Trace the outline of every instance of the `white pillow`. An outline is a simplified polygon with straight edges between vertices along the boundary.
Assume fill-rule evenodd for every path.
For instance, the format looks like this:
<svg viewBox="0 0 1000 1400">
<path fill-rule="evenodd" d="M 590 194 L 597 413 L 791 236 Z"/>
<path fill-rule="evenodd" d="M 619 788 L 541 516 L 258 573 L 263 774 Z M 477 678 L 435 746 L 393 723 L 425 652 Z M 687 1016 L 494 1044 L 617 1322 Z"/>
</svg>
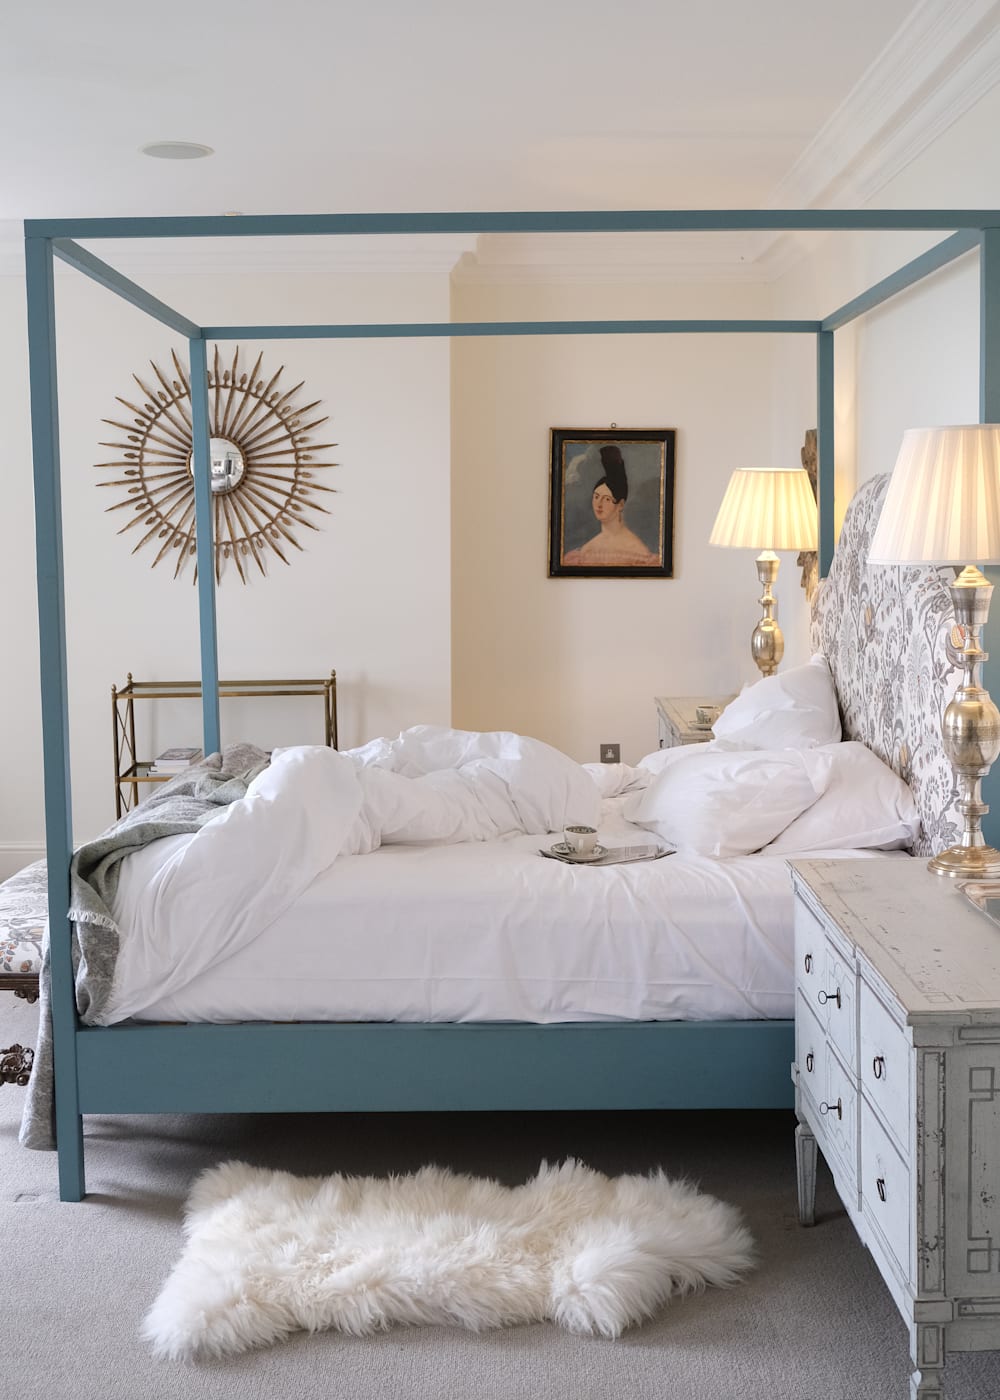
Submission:
<svg viewBox="0 0 1000 1400">
<path fill-rule="evenodd" d="M 710 856 L 738 856 L 758 850 L 772 840 L 816 801 L 827 786 L 833 761 L 829 754 L 791 750 L 730 751 L 699 746 L 671 750 L 646 789 L 626 799 L 623 812 L 627 819 L 651 831 L 680 851 Z"/>
<path fill-rule="evenodd" d="M 810 748 L 838 742 L 842 735 L 837 698 L 826 657 L 817 654 L 806 664 L 765 678 L 745 688 L 723 711 L 712 727 L 716 740 L 727 748 L 753 749 Z"/>
<path fill-rule="evenodd" d="M 849 741 L 818 751 L 831 754 L 833 764 L 829 785 L 821 798 L 788 826 L 765 850 L 766 854 L 817 850 L 892 849 L 911 846 L 919 834 L 920 818 L 914 797 L 907 785 L 874 753 L 859 742 Z"/>
</svg>

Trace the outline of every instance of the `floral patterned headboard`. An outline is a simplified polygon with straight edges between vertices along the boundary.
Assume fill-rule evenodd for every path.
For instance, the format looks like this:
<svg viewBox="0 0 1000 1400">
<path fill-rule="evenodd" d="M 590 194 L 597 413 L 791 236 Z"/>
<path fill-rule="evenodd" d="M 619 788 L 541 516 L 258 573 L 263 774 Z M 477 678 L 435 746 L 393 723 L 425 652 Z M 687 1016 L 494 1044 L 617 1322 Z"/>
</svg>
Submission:
<svg viewBox="0 0 1000 1400">
<path fill-rule="evenodd" d="M 913 851 L 917 854 L 931 854 L 959 841 L 963 824 L 954 806 L 956 793 L 951 766 L 943 751 L 941 729 L 942 714 L 962 675 L 950 640 L 954 619 L 948 589 L 952 570 L 921 566 L 885 566 L 868 564 L 868 552 L 890 477 L 887 473 L 862 485 L 848 508 L 830 572 L 813 600 L 812 643 L 827 656 L 838 694 L 845 738 L 860 740 L 889 764 L 911 787 L 920 810 L 923 832 Z"/>
</svg>

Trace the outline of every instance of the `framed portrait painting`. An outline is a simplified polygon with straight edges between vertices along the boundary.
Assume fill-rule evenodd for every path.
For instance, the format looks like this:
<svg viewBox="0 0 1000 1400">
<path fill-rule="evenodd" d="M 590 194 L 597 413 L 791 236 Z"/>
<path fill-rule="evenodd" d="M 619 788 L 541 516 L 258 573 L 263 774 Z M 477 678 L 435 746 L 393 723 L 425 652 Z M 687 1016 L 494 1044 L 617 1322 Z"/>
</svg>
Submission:
<svg viewBox="0 0 1000 1400">
<path fill-rule="evenodd" d="M 552 428 L 550 452 L 549 577 L 672 577 L 675 429 L 584 429 Z"/>
</svg>

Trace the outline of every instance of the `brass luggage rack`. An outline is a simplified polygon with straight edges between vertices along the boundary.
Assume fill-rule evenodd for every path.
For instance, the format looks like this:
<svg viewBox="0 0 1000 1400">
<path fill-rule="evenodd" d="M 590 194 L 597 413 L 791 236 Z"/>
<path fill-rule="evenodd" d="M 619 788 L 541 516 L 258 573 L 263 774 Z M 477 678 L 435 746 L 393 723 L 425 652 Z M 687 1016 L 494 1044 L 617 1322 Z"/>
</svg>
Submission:
<svg viewBox="0 0 1000 1400">
<path fill-rule="evenodd" d="M 152 759 L 140 760 L 137 755 L 134 704 L 136 700 L 179 699 L 202 699 L 201 681 L 136 681 L 129 672 L 124 686 L 111 686 L 111 701 L 113 725 L 115 805 L 117 819 L 138 804 L 141 784 L 165 782 L 172 775 L 151 773 Z M 243 697 L 264 697 L 269 698 L 311 696 L 323 697 L 324 744 L 335 749 L 338 745 L 336 683 L 336 672 L 332 669 L 328 678 L 219 681 L 219 699 Z"/>
</svg>

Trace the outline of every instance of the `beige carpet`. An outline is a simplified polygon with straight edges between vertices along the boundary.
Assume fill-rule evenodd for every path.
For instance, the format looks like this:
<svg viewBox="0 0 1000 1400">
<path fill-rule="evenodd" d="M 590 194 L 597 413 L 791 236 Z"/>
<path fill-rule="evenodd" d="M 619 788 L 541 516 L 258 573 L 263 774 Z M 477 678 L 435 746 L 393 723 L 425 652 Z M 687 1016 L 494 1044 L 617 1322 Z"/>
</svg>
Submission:
<svg viewBox="0 0 1000 1400">
<path fill-rule="evenodd" d="M 79 1206 L 58 1203 L 54 1157 L 20 1150 L 15 1131 L 24 1091 L 0 1087 L 0 1395 L 6 1400 L 379 1400 L 722 1400 L 908 1400 L 907 1330 L 822 1172 L 816 1228 L 803 1231 L 796 1222 L 791 1115 L 776 1113 L 475 1115 L 90 1119 L 87 1126 L 88 1200 Z M 670 1176 L 688 1174 L 707 1191 L 739 1204 L 761 1250 L 760 1268 L 742 1285 L 673 1303 L 658 1317 L 615 1341 L 577 1338 L 553 1325 L 530 1325 L 476 1335 L 445 1328 L 400 1329 L 360 1341 L 333 1332 L 307 1336 L 229 1361 L 198 1365 L 154 1361 L 138 1334 L 140 1322 L 181 1251 L 180 1208 L 192 1178 L 201 1168 L 232 1158 L 302 1173 L 407 1171 L 429 1162 L 518 1183 L 547 1159 L 575 1155 L 603 1172 L 644 1171 L 661 1164 Z M 1000 1353 L 952 1357 L 946 1371 L 949 1400 L 981 1400 L 1000 1395 Z M 33 1009 L 6 997 L 0 1000 L 0 1045 L 33 1036 Z"/>
</svg>

